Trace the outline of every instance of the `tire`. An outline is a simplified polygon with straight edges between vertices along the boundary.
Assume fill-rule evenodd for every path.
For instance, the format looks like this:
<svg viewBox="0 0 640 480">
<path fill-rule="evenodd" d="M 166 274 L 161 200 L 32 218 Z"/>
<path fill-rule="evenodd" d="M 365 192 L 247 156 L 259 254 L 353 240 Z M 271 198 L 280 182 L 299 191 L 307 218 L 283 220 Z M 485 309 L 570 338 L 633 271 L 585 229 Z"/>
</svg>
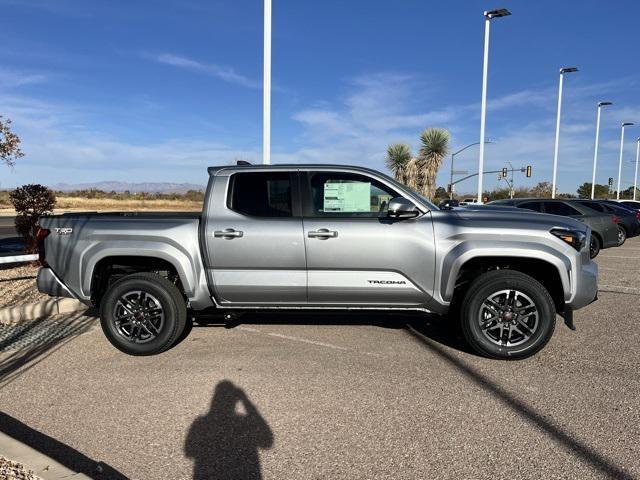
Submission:
<svg viewBox="0 0 640 480">
<path fill-rule="evenodd" d="M 138 356 L 158 354 L 171 347 L 185 330 L 187 317 L 185 300 L 177 287 L 167 279 L 156 274 L 144 272 L 129 275 L 117 281 L 109 287 L 101 302 L 100 311 L 101 324 L 104 334 L 113 346 L 125 353 Z"/>
<path fill-rule="evenodd" d="M 464 337 L 472 348 L 480 355 L 496 359 L 513 360 L 527 358 L 540 351 L 548 343 L 555 329 L 555 304 L 548 291 L 535 279 L 521 272 L 505 270 L 496 270 L 482 274 L 472 281 L 463 300 L 460 316 L 460 322 Z M 511 292 L 516 292 L 511 303 Z M 489 301 L 493 301 L 496 306 L 489 306 Z M 489 326 L 483 329 L 482 323 Z M 490 321 L 491 315 L 496 319 Z M 506 331 L 509 337 L 505 340 Z M 530 313 L 534 309 L 536 313 Z"/>
<path fill-rule="evenodd" d="M 597 257 L 601 249 L 602 244 L 598 236 L 592 233 L 591 235 L 590 246 L 590 259 L 593 259 Z"/>
<path fill-rule="evenodd" d="M 625 242 L 627 238 L 627 234 L 626 230 L 624 226 L 618 225 L 618 245 L 616 246 L 622 246 Z"/>
</svg>

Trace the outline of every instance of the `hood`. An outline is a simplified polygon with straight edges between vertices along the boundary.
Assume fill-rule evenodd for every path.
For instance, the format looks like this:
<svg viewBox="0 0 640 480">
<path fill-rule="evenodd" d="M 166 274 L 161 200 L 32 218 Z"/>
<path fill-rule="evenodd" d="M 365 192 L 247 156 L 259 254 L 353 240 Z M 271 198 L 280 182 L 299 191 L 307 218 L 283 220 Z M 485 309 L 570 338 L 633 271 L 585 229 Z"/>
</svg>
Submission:
<svg viewBox="0 0 640 480">
<path fill-rule="evenodd" d="M 562 228 L 585 232 L 589 228 L 584 224 L 572 218 L 542 213 L 514 207 L 484 206 L 470 208 L 464 207 L 433 212 L 433 219 L 441 218 L 445 221 L 454 222 L 460 225 L 479 228 L 514 229 L 523 229 L 550 230 L 554 228 Z"/>
</svg>

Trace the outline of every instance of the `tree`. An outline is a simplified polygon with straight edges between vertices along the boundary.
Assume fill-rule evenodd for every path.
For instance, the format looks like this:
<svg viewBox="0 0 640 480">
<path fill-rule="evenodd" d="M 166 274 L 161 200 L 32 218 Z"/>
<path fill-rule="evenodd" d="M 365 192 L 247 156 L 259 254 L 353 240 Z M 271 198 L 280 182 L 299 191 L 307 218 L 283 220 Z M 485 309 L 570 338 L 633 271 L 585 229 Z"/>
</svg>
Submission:
<svg viewBox="0 0 640 480">
<path fill-rule="evenodd" d="M 549 182 L 545 181 L 544 182 L 540 182 L 533 187 L 531 189 L 530 193 L 532 197 L 539 198 L 551 198 L 552 194 L 552 186 Z"/>
<path fill-rule="evenodd" d="M 11 131 L 11 119 L 2 120 L 4 116 L 0 115 L 0 162 L 10 167 L 14 166 L 16 160 L 24 155 L 20 148 L 21 139 Z"/>
<path fill-rule="evenodd" d="M 577 189 L 577 193 L 580 198 L 591 198 L 592 182 L 585 182 Z M 595 184 L 594 194 L 595 198 L 608 198 L 609 194 L 609 185 Z"/>
<path fill-rule="evenodd" d="M 440 199 L 445 199 L 449 198 L 449 197 L 448 193 L 444 187 L 437 187 L 437 188 L 435 191 L 435 198 Z"/>
<path fill-rule="evenodd" d="M 442 164 L 444 157 L 448 154 L 450 135 L 447 130 L 438 128 L 429 128 L 422 132 L 421 137 L 421 146 L 419 154 L 419 158 L 421 175 L 421 187 L 420 191 L 426 198 L 433 198 L 435 193 L 436 185 L 436 176 Z"/>
<path fill-rule="evenodd" d="M 390 145 L 387 149 L 387 155 L 385 161 L 387 167 L 398 181 L 404 183 L 405 181 L 405 170 L 409 161 L 411 160 L 412 156 L 411 150 L 408 145 L 400 143 Z"/>
<path fill-rule="evenodd" d="M 54 192 L 45 186 L 38 184 L 28 184 L 17 188 L 10 193 L 10 200 L 16 211 L 17 215 L 15 219 L 15 224 L 17 232 L 24 237 L 27 247 L 27 251 L 34 253 L 37 249 L 36 237 L 39 226 L 38 221 L 39 217 L 48 213 L 52 213 L 55 206 L 56 200 Z"/>
</svg>

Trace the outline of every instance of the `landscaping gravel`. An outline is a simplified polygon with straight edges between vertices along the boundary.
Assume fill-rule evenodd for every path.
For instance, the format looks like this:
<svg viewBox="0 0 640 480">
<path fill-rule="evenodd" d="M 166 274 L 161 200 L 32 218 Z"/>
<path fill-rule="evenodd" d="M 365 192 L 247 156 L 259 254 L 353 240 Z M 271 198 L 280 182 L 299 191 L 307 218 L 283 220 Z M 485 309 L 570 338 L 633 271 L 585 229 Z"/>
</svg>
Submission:
<svg viewBox="0 0 640 480">
<path fill-rule="evenodd" d="M 36 278 L 38 267 L 30 264 L 10 268 L 0 269 L 0 308 L 35 303 L 49 298 L 48 296 L 38 292 L 36 285 Z"/>
<path fill-rule="evenodd" d="M 0 456 L 0 479 L 5 480 L 41 480 L 41 478 L 34 474 L 33 471 L 29 470 L 23 465 Z"/>
</svg>

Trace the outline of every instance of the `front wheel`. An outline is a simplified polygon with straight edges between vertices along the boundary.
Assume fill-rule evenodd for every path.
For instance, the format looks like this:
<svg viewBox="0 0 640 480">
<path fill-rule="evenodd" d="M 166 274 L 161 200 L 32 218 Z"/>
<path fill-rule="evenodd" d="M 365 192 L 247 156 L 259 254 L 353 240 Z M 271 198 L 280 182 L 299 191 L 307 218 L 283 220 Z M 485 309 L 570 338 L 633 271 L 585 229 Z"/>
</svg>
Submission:
<svg viewBox="0 0 640 480">
<path fill-rule="evenodd" d="M 541 350 L 549 342 L 555 327 L 555 308 L 553 300 L 546 289 L 537 280 L 521 272 L 505 270 L 496 270 L 479 275 L 471 284 L 463 300 L 461 311 L 461 327 L 466 340 L 475 351 L 484 356 L 499 359 L 521 359 L 529 357 Z"/>
<path fill-rule="evenodd" d="M 186 305 L 184 299 L 176 286 L 165 278 L 153 273 L 144 272 L 129 275 L 115 282 L 107 291 L 101 302 L 100 308 L 101 326 L 106 337 L 116 348 L 130 355 L 150 355 L 159 353 L 171 347 L 185 330 L 186 322 Z"/>
<path fill-rule="evenodd" d="M 622 246 L 625 242 L 627 238 L 627 234 L 626 229 L 622 226 L 618 225 L 618 246 Z"/>
<path fill-rule="evenodd" d="M 601 248 L 601 244 L 599 238 L 592 233 L 590 241 L 589 251 L 590 253 L 590 259 L 593 259 L 597 257 L 599 253 Z"/>
</svg>

